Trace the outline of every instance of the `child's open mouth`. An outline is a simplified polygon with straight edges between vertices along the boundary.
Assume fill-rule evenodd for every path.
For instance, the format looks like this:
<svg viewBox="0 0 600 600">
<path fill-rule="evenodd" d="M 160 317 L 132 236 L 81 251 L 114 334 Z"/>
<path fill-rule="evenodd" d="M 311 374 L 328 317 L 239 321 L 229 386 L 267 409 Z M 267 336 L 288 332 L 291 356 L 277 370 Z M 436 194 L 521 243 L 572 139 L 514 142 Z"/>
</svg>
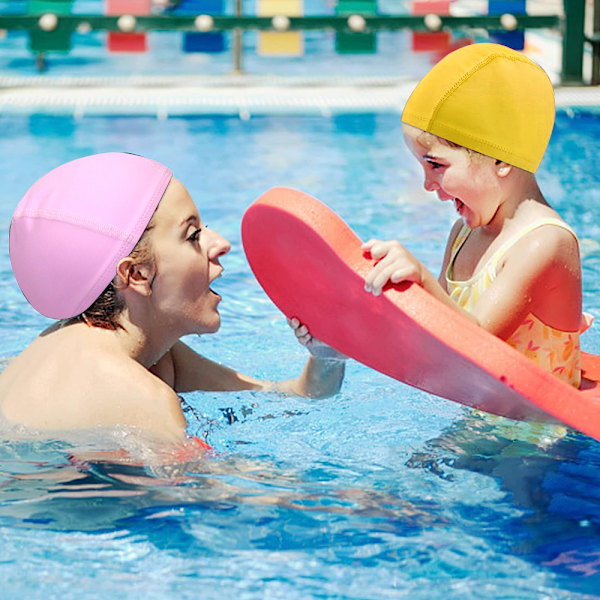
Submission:
<svg viewBox="0 0 600 600">
<path fill-rule="evenodd" d="M 462 209 L 464 206 L 464 204 L 460 199 L 456 198 L 455 197 L 454 202 L 456 211 L 460 214 L 462 214 Z"/>
</svg>

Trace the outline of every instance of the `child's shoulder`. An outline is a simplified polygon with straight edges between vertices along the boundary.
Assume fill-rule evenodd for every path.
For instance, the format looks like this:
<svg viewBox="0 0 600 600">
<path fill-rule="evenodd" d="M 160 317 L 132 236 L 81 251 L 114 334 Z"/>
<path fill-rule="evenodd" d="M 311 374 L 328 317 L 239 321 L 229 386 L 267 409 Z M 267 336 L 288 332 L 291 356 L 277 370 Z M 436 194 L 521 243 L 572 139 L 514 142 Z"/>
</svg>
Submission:
<svg viewBox="0 0 600 600">
<path fill-rule="evenodd" d="M 514 235 L 525 240 L 539 240 L 548 243 L 573 245 L 577 245 L 577 238 L 574 229 L 566 222 L 561 217 L 555 210 L 548 206 L 539 206 L 539 208 L 530 210 L 521 216 L 513 225 Z"/>
<path fill-rule="evenodd" d="M 503 260 L 515 260 L 519 263 L 526 263 L 532 266 L 536 264 L 535 270 L 542 273 L 548 269 L 555 273 L 557 265 L 561 265 L 566 270 L 577 271 L 580 264 L 578 240 L 574 231 L 555 211 L 547 206 L 548 210 L 533 211 L 524 218 L 513 224 L 510 234 L 506 236 L 503 247 L 507 250 Z"/>
</svg>

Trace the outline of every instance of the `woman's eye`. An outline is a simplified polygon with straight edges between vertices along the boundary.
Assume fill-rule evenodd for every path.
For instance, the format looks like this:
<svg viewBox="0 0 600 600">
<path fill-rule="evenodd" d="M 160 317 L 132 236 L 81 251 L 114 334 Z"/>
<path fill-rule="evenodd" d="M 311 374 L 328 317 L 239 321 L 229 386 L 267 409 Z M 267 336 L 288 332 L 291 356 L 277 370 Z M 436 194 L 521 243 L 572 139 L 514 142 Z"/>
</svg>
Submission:
<svg viewBox="0 0 600 600">
<path fill-rule="evenodd" d="M 199 241 L 200 234 L 202 230 L 199 228 L 198 228 L 188 237 L 188 241 L 195 243 Z"/>
</svg>

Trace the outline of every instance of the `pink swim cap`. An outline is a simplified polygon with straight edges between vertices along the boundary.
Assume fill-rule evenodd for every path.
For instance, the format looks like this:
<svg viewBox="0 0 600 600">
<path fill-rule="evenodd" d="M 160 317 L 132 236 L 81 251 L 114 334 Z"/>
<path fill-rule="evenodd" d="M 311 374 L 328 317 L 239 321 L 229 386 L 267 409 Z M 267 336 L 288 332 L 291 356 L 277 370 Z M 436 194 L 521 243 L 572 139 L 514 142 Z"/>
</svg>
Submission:
<svg viewBox="0 0 600 600">
<path fill-rule="evenodd" d="M 71 318 L 87 310 L 115 277 L 118 261 L 129 255 L 141 237 L 160 201 L 172 177 L 172 171 L 153 160 L 127 153 L 104 153 L 85 157 L 64 164 L 44 175 L 30 188 L 18 205 L 12 219 L 9 238 L 10 258 L 15 277 L 24 295 L 33 307 L 47 317 L 58 319 Z"/>
</svg>

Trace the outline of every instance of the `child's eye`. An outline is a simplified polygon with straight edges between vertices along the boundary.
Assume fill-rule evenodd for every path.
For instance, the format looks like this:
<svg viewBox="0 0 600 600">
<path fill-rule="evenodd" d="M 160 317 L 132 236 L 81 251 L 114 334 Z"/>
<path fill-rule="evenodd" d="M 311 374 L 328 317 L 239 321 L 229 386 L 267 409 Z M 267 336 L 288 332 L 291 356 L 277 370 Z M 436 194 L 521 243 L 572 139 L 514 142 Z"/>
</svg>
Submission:
<svg viewBox="0 0 600 600">
<path fill-rule="evenodd" d="M 188 241 L 189 241 L 193 243 L 197 243 L 199 240 L 202 229 L 198 228 L 188 237 Z"/>
<path fill-rule="evenodd" d="M 429 160 L 428 163 L 434 171 L 435 170 L 436 170 L 443 167 L 444 165 L 435 161 Z"/>
</svg>

